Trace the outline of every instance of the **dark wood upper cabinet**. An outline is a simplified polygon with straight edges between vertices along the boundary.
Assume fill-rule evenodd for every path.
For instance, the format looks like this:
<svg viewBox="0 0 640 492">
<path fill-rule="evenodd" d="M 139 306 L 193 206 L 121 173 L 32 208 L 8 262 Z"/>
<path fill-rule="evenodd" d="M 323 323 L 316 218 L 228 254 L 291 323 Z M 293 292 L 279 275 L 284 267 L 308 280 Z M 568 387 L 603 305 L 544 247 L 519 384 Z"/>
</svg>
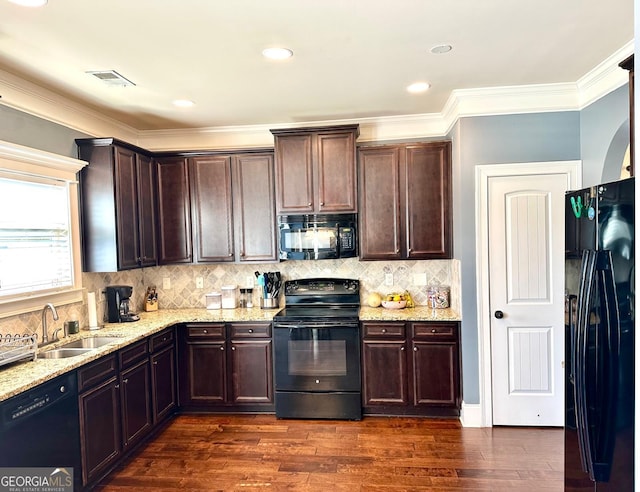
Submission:
<svg viewBox="0 0 640 492">
<path fill-rule="evenodd" d="M 193 262 L 225 262 L 234 260 L 233 239 L 233 217 L 231 187 L 231 155 L 213 155 L 211 156 L 201 156 L 189 158 L 189 172 L 191 195 L 191 213 L 193 229 Z"/>
<path fill-rule="evenodd" d="M 359 125 L 344 125 L 340 126 L 270 130 L 275 137 L 276 195 L 276 210 L 278 214 L 338 213 L 357 212 L 356 185 L 356 159 L 355 142 L 359 134 Z"/>
<path fill-rule="evenodd" d="M 270 262 L 278 260 L 275 209 L 274 174 L 274 160 L 272 152 L 252 154 L 240 154 L 233 157 L 232 185 L 234 202 L 235 244 L 235 258 L 241 262 Z"/>
<path fill-rule="evenodd" d="M 190 200 L 187 159 L 183 157 L 165 157 L 156 159 L 158 202 L 158 233 L 157 237 L 158 251 L 158 264 L 183 263 L 191 262 L 192 247 L 191 242 Z"/>
<path fill-rule="evenodd" d="M 155 244 L 155 178 L 150 155 L 143 150 L 112 138 L 98 139 L 76 139 L 79 158 L 90 163 L 80 172 L 83 270 L 90 272 L 116 271 L 156 265 L 157 259 Z"/>
<path fill-rule="evenodd" d="M 634 107 L 635 103 L 634 90 L 635 81 L 634 72 L 634 56 L 633 54 L 619 64 L 620 67 L 628 71 L 629 71 L 629 110 L 630 118 L 629 122 L 630 130 L 630 147 L 629 172 L 631 176 L 634 176 L 634 157 L 635 115 L 635 111 Z"/>
<path fill-rule="evenodd" d="M 359 148 L 360 243 L 360 258 L 365 260 L 422 259 L 446 259 L 452 256 L 451 221 L 451 167 L 450 142 L 431 142 L 418 144 L 406 144 L 364 147 Z"/>
</svg>

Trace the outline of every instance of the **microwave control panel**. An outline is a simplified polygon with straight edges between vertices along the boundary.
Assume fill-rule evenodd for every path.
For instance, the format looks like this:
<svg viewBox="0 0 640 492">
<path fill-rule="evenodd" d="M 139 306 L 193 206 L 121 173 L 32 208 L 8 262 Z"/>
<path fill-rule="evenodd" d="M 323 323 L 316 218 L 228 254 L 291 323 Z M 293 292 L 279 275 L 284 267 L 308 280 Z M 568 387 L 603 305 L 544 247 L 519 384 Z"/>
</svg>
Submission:
<svg viewBox="0 0 640 492">
<path fill-rule="evenodd" d="M 339 229 L 340 251 L 353 251 L 355 248 L 355 230 L 350 227 L 341 227 Z"/>
</svg>

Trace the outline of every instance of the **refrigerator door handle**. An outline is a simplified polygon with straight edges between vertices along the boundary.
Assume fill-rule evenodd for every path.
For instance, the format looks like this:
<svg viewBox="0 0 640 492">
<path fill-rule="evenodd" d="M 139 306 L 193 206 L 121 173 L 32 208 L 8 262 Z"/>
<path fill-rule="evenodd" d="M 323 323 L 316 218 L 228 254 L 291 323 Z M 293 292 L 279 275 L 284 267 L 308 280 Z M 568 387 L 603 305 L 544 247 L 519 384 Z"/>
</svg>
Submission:
<svg viewBox="0 0 640 492">
<path fill-rule="evenodd" d="M 587 379 L 587 364 L 590 317 L 592 309 L 591 300 L 596 277 L 596 251 L 590 250 L 584 250 L 582 255 L 581 274 L 578 296 L 578 303 L 574 350 L 571 369 L 575 379 L 574 390 L 575 412 L 578 442 L 580 453 L 582 468 L 593 480 L 593 473 L 591 443 L 589 435 L 589 419 L 587 401 L 588 384 Z"/>
<path fill-rule="evenodd" d="M 620 344 L 620 317 L 619 313 L 616 286 L 613 274 L 613 263 L 610 251 L 600 251 L 598 254 L 597 267 L 601 284 L 600 295 L 602 321 L 598 328 L 605 331 L 601 335 L 604 359 L 602 366 L 602 371 L 597 371 L 598 377 L 596 381 L 596 396 L 597 402 L 600 406 L 600 418 L 595 427 L 598 434 L 596 441 L 591 447 L 594 453 L 592 467 L 595 481 L 605 482 L 609 481 L 615 444 L 618 389 L 618 371 Z"/>
</svg>

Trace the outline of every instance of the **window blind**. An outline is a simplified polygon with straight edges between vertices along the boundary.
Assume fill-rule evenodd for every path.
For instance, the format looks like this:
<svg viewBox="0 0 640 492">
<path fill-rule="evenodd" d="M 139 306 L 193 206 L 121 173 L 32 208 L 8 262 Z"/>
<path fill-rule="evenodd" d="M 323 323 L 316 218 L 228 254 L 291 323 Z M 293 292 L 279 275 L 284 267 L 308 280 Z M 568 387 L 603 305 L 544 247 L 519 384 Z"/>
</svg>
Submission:
<svg viewBox="0 0 640 492">
<path fill-rule="evenodd" d="M 69 190 L 66 182 L 50 179 L 9 178 L 0 177 L 0 297 L 65 288 L 73 285 L 73 261 L 71 243 L 69 197 Z"/>
</svg>

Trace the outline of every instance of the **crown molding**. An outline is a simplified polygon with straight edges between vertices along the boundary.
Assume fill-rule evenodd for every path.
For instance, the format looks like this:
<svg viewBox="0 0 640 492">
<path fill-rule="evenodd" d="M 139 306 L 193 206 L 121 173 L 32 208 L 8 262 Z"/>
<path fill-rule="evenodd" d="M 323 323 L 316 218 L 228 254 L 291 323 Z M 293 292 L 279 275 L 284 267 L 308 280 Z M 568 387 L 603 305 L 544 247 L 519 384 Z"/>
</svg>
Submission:
<svg viewBox="0 0 640 492">
<path fill-rule="evenodd" d="M 510 114 L 580 110 L 628 82 L 628 74 L 617 65 L 633 53 L 634 44 L 632 40 L 582 77 L 576 82 L 454 90 L 440 113 L 342 120 L 302 122 L 293 124 L 255 125 L 165 130 L 138 130 L 65 98 L 43 87 L 21 79 L 7 72 L 0 71 L 0 102 L 10 107 L 96 137 L 108 136 L 117 138 L 153 151 L 190 149 L 195 150 L 207 149 L 267 147 L 274 145 L 270 129 L 358 123 L 360 127 L 359 142 L 403 140 L 446 136 L 459 118 L 466 117 Z"/>
</svg>

